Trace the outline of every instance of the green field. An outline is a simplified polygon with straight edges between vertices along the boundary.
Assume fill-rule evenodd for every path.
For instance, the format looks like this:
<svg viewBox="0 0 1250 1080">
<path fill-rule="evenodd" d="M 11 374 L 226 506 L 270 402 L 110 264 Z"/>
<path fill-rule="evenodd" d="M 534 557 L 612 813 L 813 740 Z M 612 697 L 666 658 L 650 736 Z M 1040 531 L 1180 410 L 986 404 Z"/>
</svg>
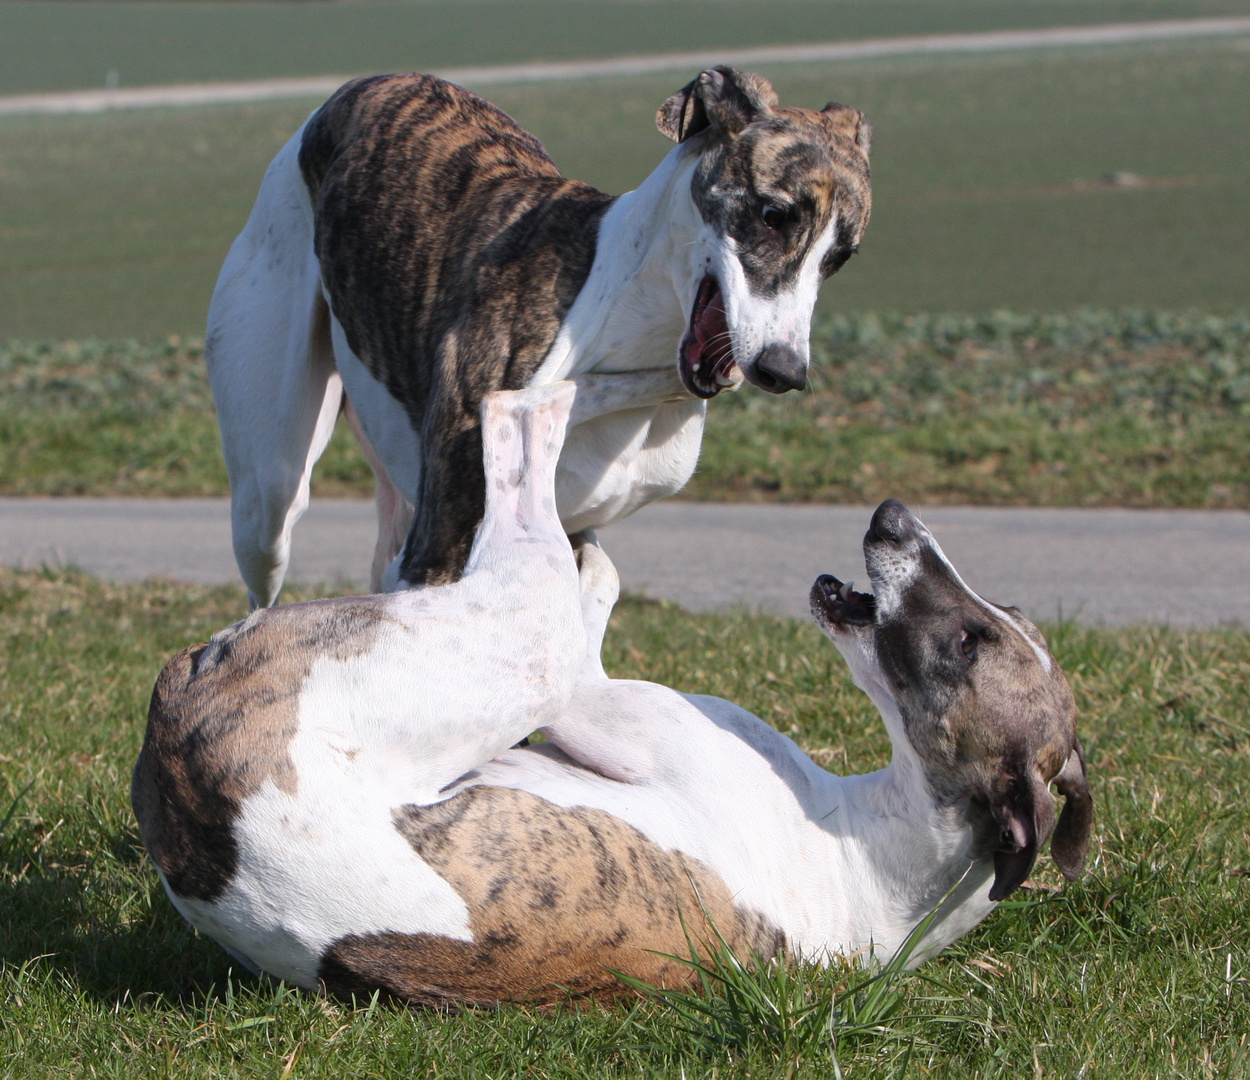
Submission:
<svg viewBox="0 0 1250 1080">
<path fill-rule="evenodd" d="M 1250 464 L 1245 435 L 1250 416 L 1250 317 L 1086 313 L 1064 316 L 907 317 L 829 316 L 815 325 L 811 390 L 776 398 L 747 388 L 712 402 L 699 468 L 684 498 L 872 503 L 891 496 L 923 503 L 1250 508 Z M 224 495 L 228 487 L 199 343 L 88 342 L 0 347 L 0 495 Z M 373 476 L 343 423 L 313 475 L 316 495 L 369 495 Z"/>
<path fill-rule="evenodd" d="M 647 1002 L 605 1010 L 540 1012 L 519 1008 L 445 1016 L 362 1002 L 353 1007 L 271 987 L 239 973 L 220 949 L 191 932 L 174 912 L 142 850 L 126 796 L 152 681 L 167 656 L 243 614 L 242 590 L 108 585 L 70 573 L 0 573 L 0 1077 L 383 1077 L 831 1077 L 828 1040 L 818 1031 L 805 1037 L 748 1023 L 720 1048 L 684 1031 L 678 1018 Z M 884 1031 L 842 1041 L 837 1050 L 846 1077 L 1173 1077 L 1243 1080 L 1250 1075 L 1250 961 L 1245 930 L 1250 914 L 1250 636 L 1240 631 L 1098 630 L 1051 626 L 1050 641 L 1075 690 L 1097 812 L 1088 873 L 1079 883 L 1064 886 L 1047 857 L 1040 860 L 1034 884 L 934 963 L 896 987 L 899 1010 Z M 611 672 L 732 698 L 797 738 L 818 760 L 839 772 L 869 771 L 889 757 L 883 726 L 831 647 L 812 625 L 747 616 L 693 617 L 668 606 L 625 602 L 615 614 L 604 654 Z M 808 978 L 807 1003 L 826 1005 L 846 978 L 838 972 Z"/>
<path fill-rule="evenodd" d="M 407 0 L 345 0 L 341 2 L 123 2 L 68 4 L 58 0 L 8 0 L 0 6 L 0 94 L 99 87 L 113 70 L 123 86 L 169 83 L 430 69 L 458 66 L 933 33 L 967 32 L 1250 13 L 1248 0 Z"/>
<path fill-rule="evenodd" d="M 873 119 L 875 211 L 862 253 L 823 291 L 810 392 L 775 399 L 750 390 L 713 401 L 700 469 L 686 497 L 871 502 L 890 496 L 927 503 L 1250 507 L 1250 39 L 769 68 L 785 103 L 851 102 Z M 73 572 L 0 571 L 0 1077 L 672 1077 L 831 1077 L 831 1045 L 823 1030 L 746 1021 L 720 1042 L 651 1001 L 591 1010 L 414 1013 L 378 1002 L 338 1003 L 257 982 L 178 919 L 143 852 L 126 796 L 151 685 L 166 657 L 244 614 L 241 589 L 109 585 Z M 1168 1077 L 1250 1080 L 1250 632 L 1089 629 L 1066 624 L 1046 629 L 1076 692 L 1097 810 L 1089 873 L 1067 886 L 1044 858 L 1032 886 L 938 960 L 888 989 L 894 1014 L 880 1030 L 839 1041 L 837 1059 L 849 1077 Z M 0 494 L 223 494 L 227 487 L 200 347 L 207 302 L 224 253 L 245 219 L 266 164 L 316 101 L 0 119 Z M 1250 13 L 1250 0 L 360 0 L 340 3 L 68 3 L 62 0 L 0 2 L 0 94 L 101 86 L 113 70 L 123 85 L 391 70 L 907 34 Z M 604 645 L 610 672 L 731 698 L 773 723 L 835 772 L 867 772 L 889 760 L 883 725 L 814 626 L 748 615 L 692 616 L 667 605 L 623 601 Z M 679 75 L 492 88 L 486 93 L 543 139 L 565 172 L 619 192 L 638 184 L 667 149 L 651 116 L 685 77 Z M 369 493 L 369 469 L 341 426 L 314 479 L 319 496 Z M 798 971 L 801 1001 L 847 1020 L 858 1004 L 844 972 Z"/>
<path fill-rule="evenodd" d="M 825 287 L 821 303 L 825 311 L 1061 311 L 1080 305 L 1222 311 L 1245 306 L 1250 275 L 1250 51 L 1245 40 L 864 62 L 823 69 L 780 66 L 770 71 L 785 101 L 819 106 L 831 97 L 861 106 L 875 122 L 874 214 L 861 254 Z M 199 334 L 219 262 L 245 219 L 267 162 L 315 103 L 307 102 L 74 116 L 0 118 L 0 336 L 48 339 Z M 564 170 L 614 191 L 628 190 L 649 172 L 668 145 L 652 126 L 655 107 L 683 81 L 675 76 L 492 88 L 490 96 L 543 138 Z M 1101 178 L 1126 171 L 1140 178 L 1138 186 L 1110 187 Z"/>
</svg>

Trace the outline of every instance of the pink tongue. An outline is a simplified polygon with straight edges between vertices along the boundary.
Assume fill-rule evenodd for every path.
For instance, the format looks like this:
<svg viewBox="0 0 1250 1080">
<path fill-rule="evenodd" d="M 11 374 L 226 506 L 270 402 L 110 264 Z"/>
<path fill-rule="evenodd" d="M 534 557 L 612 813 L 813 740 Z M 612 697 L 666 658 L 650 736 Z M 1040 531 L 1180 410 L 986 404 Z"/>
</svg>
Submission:
<svg viewBox="0 0 1250 1080">
<path fill-rule="evenodd" d="M 729 355 L 731 347 L 728 337 L 727 321 L 718 290 L 701 314 L 694 328 L 698 348 L 700 365 L 705 359 L 712 367 Z"/>
</svg>

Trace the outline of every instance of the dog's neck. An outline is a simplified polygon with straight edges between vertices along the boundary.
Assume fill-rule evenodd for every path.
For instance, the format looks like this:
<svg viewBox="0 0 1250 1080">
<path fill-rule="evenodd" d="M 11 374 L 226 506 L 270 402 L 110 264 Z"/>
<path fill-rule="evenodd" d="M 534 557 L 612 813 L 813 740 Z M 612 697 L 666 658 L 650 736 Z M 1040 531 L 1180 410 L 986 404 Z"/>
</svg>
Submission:
<svg viewBox="0 0 1250 1080">
<path fill-rule="evenodd" d="M 700 156 L 690 146 L 675 146 L 638 189 L 620 196 L 601 218 L 594 262 L 590 273 L 535 381 L 546 382 L 588 372 L 618 372 L 654 369 L 676 364 L 678 346 L 689 316 L 685 294 L 693 295 L 702 246 L 711 235 L 694 205 L 690 184 Z"/>
<path fill-rule="evenodd" d="M 890 956 L 918 923 L 941 902 L 940 910 L 908 961 L 912 966 L 924 961 L 980 923 L 994 907 L 987 894 L 994 867 L 989 859 L 973 860 L 973 831 L 960 810 L 943 804 L 933 793 L 922 762 L 908 740 L 894 699 L 871 665 L 851 663 L 855 683 L 873 700 L 886 726 L 893 747 L 889 766 L 871 774 L 821 777 L 821 793 L 836 809 L 820 824 L 831 846 L 827 868 L 830 896 L 840 896 L 846 909 L 832 914 L 834 924 L 851 925 L 867 911 L 876 923 L 869 930 Z M 859 880 L 861 888 L 847 892 L 847 882 Z"/>
</svg>

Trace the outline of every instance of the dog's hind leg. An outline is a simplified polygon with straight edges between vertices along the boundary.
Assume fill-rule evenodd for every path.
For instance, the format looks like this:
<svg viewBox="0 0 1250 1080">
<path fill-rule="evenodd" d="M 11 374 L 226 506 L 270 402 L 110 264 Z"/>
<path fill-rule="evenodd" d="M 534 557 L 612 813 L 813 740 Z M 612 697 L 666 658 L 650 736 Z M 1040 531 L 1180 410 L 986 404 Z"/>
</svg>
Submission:
<svg viewBox="0 0 1250 1080">
<path fill-rule="evenodd" d="M 594 530 L 584 530 L 569 537 L 577 559 L 583 623 L 586 635 L 586 652 L 584 673 L 592 677 L 607 678 L 602 662 L 602 645 L 612 611 L 619 597 L 620 587 L 619 575 L 611 561 L 600 545 Z"/>
<path fill-rule="evenodd" d="M 375 503 L 378 522 L 378 533 L 371 569 L 371 591 L 377 593 L 383 591 L 383 575 L 399 553 L 410 531 L 414 510 L 413 506 L 394 483 L 368 437 L 350 399 L 345 395 L 343 401 L 344 415 L 375 476 Z"/>
<path fill-rule="evenodd" d="M 577 573 L 572 550 L 557 513 L 554 490 L 556 470 L 575 390 L 571 383 L 564 382 L 536 388 L 487 393 L 480 408 L 485 510 L 465 568 L 466 578 L 481 567 L 495 564 L 505 558 L 518 558 L 529 564 L 538 562 L 532 553 L 539 544 Z"/>
<path fill-rule="evenodd" d="M 307 193 L 298 169 L 298 133 L 271 163 L 248 223 L 230 250 L 215 289 L 209 313 L 206 357 L 230 483 L 234 552 L 253 607 L 266 607 L 277 601 L 289 559 L 291 530 L 307 506 L 311 470 L 332 434 L 343 393 L 330 342 L 328 309 L 321 293 Z"/>
<path fill-rule="evenodd" d="M 394 626 L 408 626 L 406 644 L 388 650 L 385 670 L 377 660 L 368 680 L 369 688 L 402 714 L 405 727 L 421 733 L 421 759 L 412 766 L 427 776 L 432 793 L 508 748 L 535 729 L 554 721 L 565 710 L 584 662 L 586 645 L 578 564 L 555 511 L 554 476 L 572 399 L 570 383 L 486 395 L 481 408 L 486 510 L 461 580 L 448 585 L 394 593 L 383 599 Z"/>
</svg>

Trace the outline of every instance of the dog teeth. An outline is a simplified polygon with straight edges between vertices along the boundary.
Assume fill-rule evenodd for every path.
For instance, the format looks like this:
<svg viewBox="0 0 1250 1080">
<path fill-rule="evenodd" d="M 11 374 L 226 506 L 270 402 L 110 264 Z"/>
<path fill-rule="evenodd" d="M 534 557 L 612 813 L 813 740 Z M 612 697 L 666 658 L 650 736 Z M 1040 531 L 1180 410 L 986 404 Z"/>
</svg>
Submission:
<svg viewBox="0 0 1250 1080">
<path fill-rule="evenodd" d="M 844 602 L 848 602 L 850 598 L 850 593 L 854 584 L 854 581 L 846 581 L 838 591 L 839 598 Z"/>
<path fill-rule="evenodd" d="M 716 375 L 716 382 L 719 387 L 728 387 L 733 385 L 733 380 L 727 373 L 717 370 Z"/>
</svg>

